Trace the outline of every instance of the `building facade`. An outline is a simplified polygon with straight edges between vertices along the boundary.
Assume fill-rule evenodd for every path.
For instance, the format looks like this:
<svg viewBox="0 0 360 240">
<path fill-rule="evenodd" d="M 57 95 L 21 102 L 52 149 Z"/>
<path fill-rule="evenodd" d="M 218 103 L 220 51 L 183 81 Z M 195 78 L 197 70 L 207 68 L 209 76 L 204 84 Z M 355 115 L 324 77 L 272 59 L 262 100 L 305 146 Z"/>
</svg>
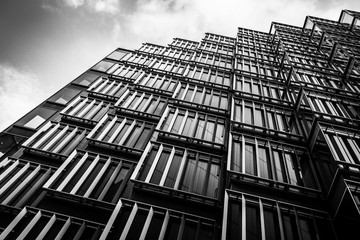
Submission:
<svg viewBox="0 0 360 240">
<path fill-rule="evenodd" d="M 303 28 L 274 22 L 268 33 L 238 27 L 237 36 L 229 37 L 207 32 L 200 42 L 176 38 L 167 47 L 146 43 L 134 51 L 118 48 L 5 130 L 0 135 L 0 239 L 244 239 L 280 240 L 358 239 L 360 234 L 360 115 L 360 13 L 343 9 L 337 22 L 310 16 L 306 17 Z"/>
</svg>

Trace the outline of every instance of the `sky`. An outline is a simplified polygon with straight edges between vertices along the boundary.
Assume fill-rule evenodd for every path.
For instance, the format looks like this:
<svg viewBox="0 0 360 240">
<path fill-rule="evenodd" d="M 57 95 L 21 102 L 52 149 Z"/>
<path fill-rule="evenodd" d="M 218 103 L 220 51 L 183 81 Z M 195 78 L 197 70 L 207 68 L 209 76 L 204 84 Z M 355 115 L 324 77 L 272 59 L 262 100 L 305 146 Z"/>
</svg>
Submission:
<svg viewBox="0 0 360 240">
<path fill-rule="evenodd" d="M 354 0 L 196 0 L 30 0 L 0 0 L 0 132 L 21 117 L 118 47 L 134 50 L 139 48 L 142 43 L 154 43 L 160 45 L 168 45 L 175 36 L 200 42 L 205 32 L 210 32 L 235 37 L 238 26 L 268 32 L 272 21 L 302 26 L 307 15 L 336 20 L 338 20 L 342 9 L 348 9 L 360 11 L 360 0 Z"/>
</svg>

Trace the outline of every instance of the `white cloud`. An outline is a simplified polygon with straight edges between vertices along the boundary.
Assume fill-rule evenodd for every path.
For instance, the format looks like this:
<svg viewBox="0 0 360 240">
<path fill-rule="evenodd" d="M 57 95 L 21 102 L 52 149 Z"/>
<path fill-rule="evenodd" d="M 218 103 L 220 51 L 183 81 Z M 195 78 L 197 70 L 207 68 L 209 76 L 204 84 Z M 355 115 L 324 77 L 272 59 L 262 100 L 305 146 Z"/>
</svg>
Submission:
<svg viewBox="0 0 360 240">
<path fill-rule="evenodd" d="M 90 7 L 92 9 L 97 12 L 102 12 L 114 14 L 118 12 L 119 10 L 119 4 L 118 0 L 88 0 L 88 4 Z"/>
<path fill-rule="evenodd" d="M 173 37 L 180 37 L 187 38 L 191 40 L 200 41 L 206 31 L 236 37 L 237 27 L 243 27 L 268 32 L 272 21 L 280 22 L 298 26 L 302 26 L 306 16 L 311 15 L 330 19 L 337 20 L 342 9 L 349 8 L 349 5 L 354 5 L 354 0 L 341 1 L 332 0 L 334 9 L 319 8 L 319 3 L 326 0 L 257 0 L 251 1 L 227 0 L 222 1 L 214 0 L 170 0 L 166 1 L 154 0 L 137 0 L 135 10 L 130 13 L 122 10 L 122 14 L 114 24 L 112 33 L 114 38 L 126 47 L 137 48 L 144 42 L 150 42 L 160 44 L 168 44 Z M 360 6 L 360 0 L 356 5 Z"/>
<path fill-rule="evenodd" d="M 23 71 L 18 70 L 12 66 L 4 64 L 0 64 L 0 131 L 4 130 L 4 129 L 24 115 L 44 100 L 46 96 L 45 92 L 41 91 L 42 87 L 39 80 L 37 76 L 31 73 Z"/>
<path fill-rule="evenodd" d="M 62 2 L 65 6 L 73 8 L 84 7 L 85 7 L 90 10 L 96 12 L 100 12 L 114 14 L 118 12 L 119 10 L 119 0 L 62 0 Z"/>
<path fill-rule="evenodd" d="M 84 0 L 63 0 L 63 3 L 67 6 L 75 8 L 77 8 L 83 5 L 84 4 Z"/>
</svg>

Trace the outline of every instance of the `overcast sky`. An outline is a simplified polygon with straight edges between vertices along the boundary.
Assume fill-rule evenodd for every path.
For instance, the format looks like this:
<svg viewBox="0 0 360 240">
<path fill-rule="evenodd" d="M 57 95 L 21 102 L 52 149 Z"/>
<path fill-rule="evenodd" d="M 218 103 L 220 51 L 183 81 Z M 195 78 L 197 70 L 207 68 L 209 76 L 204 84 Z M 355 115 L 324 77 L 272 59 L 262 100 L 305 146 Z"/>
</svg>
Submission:
<svg viewBox="0 0 360 240">
<path fill-rule="evenodd" d="M 197 0 L 30 0 L 0 0 L 0 131 L 1 131 L 90 67 L 117 47 L 133 50 L 138 48 L 145 42 L 163 45 L 170 43 L 173 37 L 177 37 L 200 41 L 206 31 L 235 37 L 238 26 L 268 32 L 272 21 L 302 26 L 306 16 L 311 15 L 334 20 L 338 20 L 342 8 L 360 11 L 360 0 L 354 0 Z"/>
</svg>

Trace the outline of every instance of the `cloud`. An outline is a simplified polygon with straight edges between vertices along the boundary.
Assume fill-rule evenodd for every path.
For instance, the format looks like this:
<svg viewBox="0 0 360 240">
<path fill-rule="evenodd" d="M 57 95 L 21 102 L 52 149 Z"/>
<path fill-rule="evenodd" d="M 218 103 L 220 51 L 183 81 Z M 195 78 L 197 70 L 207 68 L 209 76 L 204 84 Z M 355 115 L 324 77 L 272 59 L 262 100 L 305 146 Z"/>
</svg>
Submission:
<svg viewBox="0 0 360 240">
<path fill-rule="evenodd" d="M 119 0 L 61 0 L 61 3 L 66 6 L 71 8 L 75 8 L 84 7 L 89 10 L 94 12 L 105 13 L 116 14 L 119 10 Z"/>
<path fill-rule="evenodd" d="M 83 5 L 84 4 L 84 0 L 63 0 L 63 3 L 67 6 L 75 8 L 77 8 Z"/>
<path fill-rule="evenodd" d="M 87 2 L 91 9 L 92 9 L 97 12 L 101 12 L 114 14 L 118 12 L 119 10 L 119 4 L 118 0 L 88 0 Z"/>
<path fill-rule="evenodd" d="M 42 87 L 40 83 L 39 78 L 35 75 L 29 72 L 24 71 L 20 71 L 12 66 L 7 64 L 0 64 L 0 108 L 2 113 L 0 115 L 0 131 L 4 130 L 4 129 L 24 115 L 44 100 L 46 95 L 45 92 L 41 91 Z"/>
</svg>

